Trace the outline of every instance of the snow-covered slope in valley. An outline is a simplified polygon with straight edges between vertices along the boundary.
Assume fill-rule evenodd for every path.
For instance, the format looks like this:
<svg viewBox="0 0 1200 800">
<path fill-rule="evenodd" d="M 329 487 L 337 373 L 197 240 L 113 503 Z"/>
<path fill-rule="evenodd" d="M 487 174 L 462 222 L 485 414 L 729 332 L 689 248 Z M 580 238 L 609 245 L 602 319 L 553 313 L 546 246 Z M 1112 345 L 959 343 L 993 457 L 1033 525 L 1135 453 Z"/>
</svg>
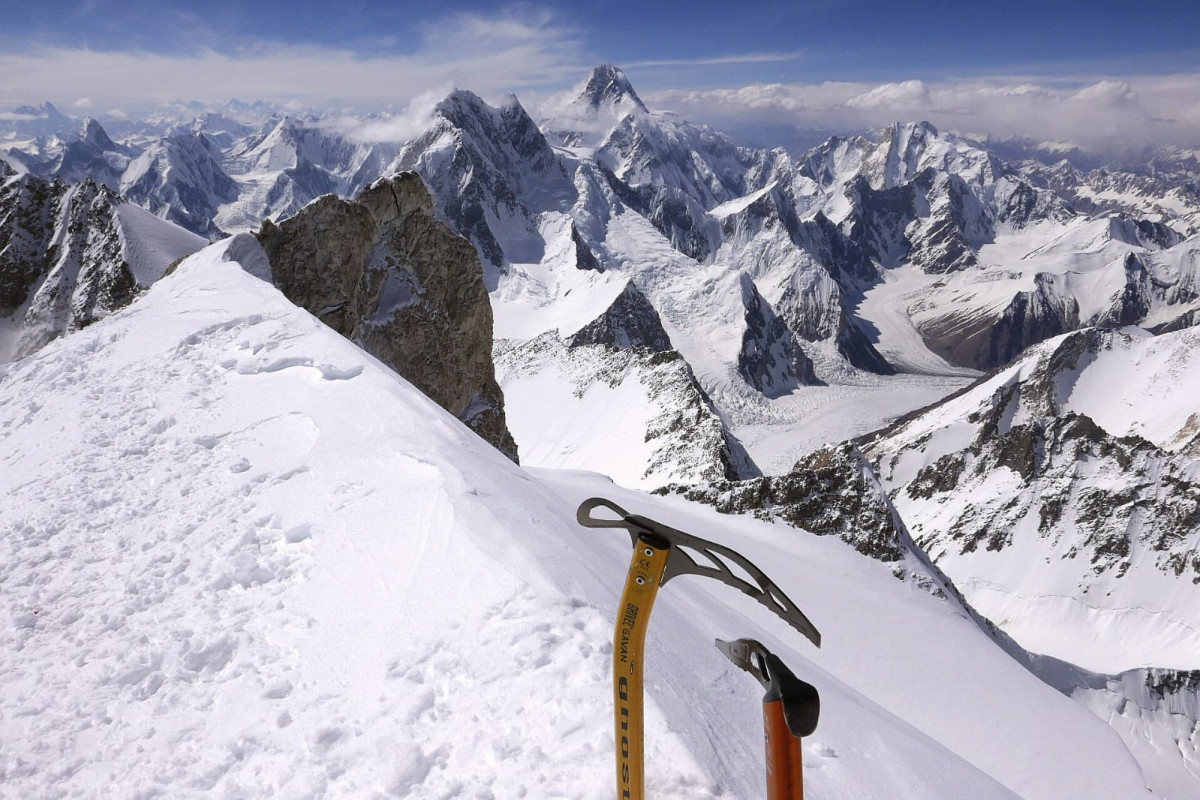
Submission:
<svg viewBox="0 0 1200 800">
<path fill-rule="evenodd" d="M 1142 667 L 1193 669 L 1200 661 L 1200 562 L 1200 452 L 1200 330 L 1192 328 L 1155 337 L 1135 327 L 1112 331 L 1089 329 L 1045 342 L 1011 367 L 876 439 L 870 448 L 899 511 L 917 539 L 964 592 L 974 606 L 1029 648 L 1108 675 Z"/>
<path fill-rule="evenodd" d="M 0 371 L 0 584 L 0 714 L 7 725 L 0 777 L 13 796 L 231 795 L 451 797 L 511 791 L 514 796 L 597 798 L 613 795 L 610 626 L 631 550 L 622 532 L 580 529 L 572 512 L 584 496 L 603 492 L 636 511 L 738 547 L 768 570 L 821 628 L 825 644 L 819 653 L 751 600 L 714 583 L 681 577 L 662 591 L 648 644 L 647 790 L 661 798 L 757 797 L 763 789 L 760 688 L 714 650 L 712 638 L 757 635 L 822 691 L 822 721 L 805 745 L 806 785 L 819 797 L 1126 798 L 1145 796 L 1139 771 L 1112 732 L 1088 713 L 1038 682 L 944 601 L 893 579 L 889 571 L 839 542 L 624 491 L 594 475 L 524 472 L 379 363 L 228 260 L 220 243 L 189 259 L 131 306 Z"/>
</svg>

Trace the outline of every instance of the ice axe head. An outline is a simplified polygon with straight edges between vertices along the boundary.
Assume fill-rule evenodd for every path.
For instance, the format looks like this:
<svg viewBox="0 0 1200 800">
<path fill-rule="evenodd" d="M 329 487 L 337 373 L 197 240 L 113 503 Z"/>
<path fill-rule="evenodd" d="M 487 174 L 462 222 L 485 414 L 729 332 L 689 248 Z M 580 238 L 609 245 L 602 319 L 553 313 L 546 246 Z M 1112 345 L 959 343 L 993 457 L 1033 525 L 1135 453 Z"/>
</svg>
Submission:
<svg viewBox="0 0 1200 800">
<path fill-rule="evenodd" d="M 749 596 L 771 611 L 820 648 L 821 634 L 794 602 L 759 568 L 735 550 L 725 546 L 673 528 L 642 516 L 630 514 L 614 503 L 602 498 L 590 498 L 581 504 L 577 513 L 578 522 L 586 528 L 621 528 L 628 532 L 635 546 L 643 538 L 661 548 L 665 547 L 670 552 L 661 584 L 681 575 L 691 575 L 712 578 Z M 595 517 L 592 512 L 598 509 L 605 509 L 613 517 Z"/>
<path fill-rule="evenodd" d="M 819 695 L 815 687 L 795 676 L 782 661 L 758 641 L 751 639 L 740 639 L 730 642 L 716 638 L 716 645 L 732 663 L 754 676 L 766 690 L 763 702 L 781 701 L 787 726 L 793 736 L 800 738 L 810 735 L 816 730 L 820 707 Z"/>
</svg>

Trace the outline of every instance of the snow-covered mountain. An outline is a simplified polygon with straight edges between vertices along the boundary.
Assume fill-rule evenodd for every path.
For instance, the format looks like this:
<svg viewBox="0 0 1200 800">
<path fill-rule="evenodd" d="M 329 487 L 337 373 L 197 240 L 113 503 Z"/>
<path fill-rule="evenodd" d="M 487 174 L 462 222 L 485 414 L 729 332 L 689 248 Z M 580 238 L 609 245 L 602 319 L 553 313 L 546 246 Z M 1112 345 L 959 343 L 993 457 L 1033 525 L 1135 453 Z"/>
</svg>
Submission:
<svg viewBox="0 0 1200 800">
<path fill-rule="evenodd" d="M 79 122 L 64 114 L 53 104 L 47 101 L 38 106 L 22 105 L 11 110 L 0 123 L 0 127 L 9 139 L 18 141 L 36 139 L 66 138 L 79 130 Z"/>
<path fill-rule="evenodd" d="M 217 144 L 204 133 L 185 132 L 163 137 L 150 145 L 130 163 L 121 176 L 119 189 L 122 196 L 146 208 L 152 213 L 201 235 L 215 238 L 222 234 L 215 221 L 221 205 L 235 202 L 239 195 L 238 185 L 225 173 L 222 163 L 224 156 Z"/>
<path fill-rule="evenodd" d="M 86 118 L 82 124 L 82 129 L 77 138 L 66 142 L 57 157 L 47 168 L 48 176 L 69 183 L 92 180 L 114 190 L 119 188 L 122 176 L 138 152 L 132 147 L 114 142 L 97 120 Z"/>
<path fill-rule="evenodd" d="M 252 231 L 265 219 L 277 220 L 291 215 L 318 197 L 327 194 L 353 196 L 386 172 L 384 168 L 389 158 L 386 146 L 354 144 L 327 126 L 287 116 L 269 120 L 254 134 L 235 143 L 226 155 L 225 169 L 238 185 L 237 199 L 221 205 L 214 221 L 220 229 L 230 232 Z"/>
<path fill-rule="evenodd" d="M 1152 787 L 1167 796 L 1189 797 L 1200 778 L 1196 731 L 1200 729 L 1200 707 L 1194 669 L 1200 657 L 1200 607 L 1198 547 L 1200 543 L 1200 388 L 1195 383 L 1200 333 L 1192 327 L 1159 336 L 1132 327 L 1113 330 L 1087 329 L 1039 344 L 1016 363 L 941 404 L 872 438 L 869 449 L 896 509 L 918 543 L 963 592 L 972 605 L 1029 650 L 1078 666 L 1067 670 L 1034 666 L 1034 671 L 1108 721 L 1137 756 Z"/>
<path fill-rule="evenodd" d="M 1194 148 L 1164 147 L 1100 156 L 1083 152 L 1072 143 L 1036 142 L 1016 140 L 1002 140 L 988 143 L 989 148 L 1014 165 L 1034 184 L 1054 191 L 1084 214 L 1123 213 L 1166 224 L 1187 235 L 1195 234 L 1200 223 L 1200 155 Z"/>
<path fill-rule="evenodd" d="M 713 582 L 684 576 L 661 592 L 648 652 L 647 729 L 649 790 L 658 798 L 753 797 L 763 790 L 760 690 L 716 652 L 711 638 L 756 635 L 822 691 L 821 725 L 805 742 L 806 786 L 813 796 L 1128 798 L 1148 796 L 1137 764 L 1104 723 L 1030 675 L 954 604 L 894 579 L 889 570 L 838 541 L 622 490 L 596 475 L 523 471 L 366 353 L 287 301 L 277 289 L 242 270 L 223 242 L 186 261 L 132 305 L 3 369 L 0 384 L 0 488 L 7 510 L 0 522 L 0 705 L 10 733 L 0 764 L 5 787 L 24 797 L 125 792 L 436 796 L 493 791 L 498 785 L 536 796 L 599 797 L 613 793 L 609 641 L 630 545 L 622 534 L 578 528 L 573 511 L 582 498 L 599 492 L 634 511 L 737 547 L 769 571 L 825 633 L 820 652 L 747 598 Z"/>
<path fill-rule="evenodd" d="M 788 647 L 788 631 L 763 632 L 827 694 L 828 737 L 809 742 L 807 781 L 824 796 L 1135 797 L 1191 798 L 1200 782 L 1200 640 L 1200 408 L 1196 383 L 1199 237 L 1191 223 L 1195 155 L 1161 153 L 1150 168 L 1044 163 L 923 123 L 895 124 L 876 134 L 832 138 L 802 155 L 749 147 L 644 103 L 620 69 L 605 63 L 580 85 L 575 99 L 539 125 L 511 95 L 497 105 L 459 89 L 438 104 L 425 131 L 404 144 L 359 144 L 331 120 L 255 107 L 181 106 L 111 137 L 92 120 L 76 135 L 34 125 L 0 163 L 0 493 L 0 638 L 0 709 L 25 743 L 0 755 L 0 785 L 59 785 L 69 795 L 115 774 L 141 794 L 180 774 L 195 792 L 453 795 L 523 777 L 525 795 L 602 796 L 610 778 L 603 730 L 608 622 L 628 547 L 575 527 L 572 507 L 593 492 L 748 551 L 799 598 L 827 635 L 823 653 Z M 761 781 L 755 711 L 710 643 L 713 632 L 736 639 L 756 613 L 686 585 L 662 622 L 685 638 L 651 645 L 666 673 L 650 677 L 653 757 L 672 763 L 650 786 L 657 797 L 757 796 Z M 523 714 L 557 721 L 534 735 L 511 735 L 510 697 L 524 696 Z M 168 273 L 168 265 L 205 244 L 166 220 L 224 241 Z M 137 738 L 173 767 L 160 774 L 124 745 Z M 482 443 L 523 458 L 524 472 Z M 662 499 L 633 491 L 671 485 Z"/>
<path fill-rule="evenodd" d="M 1200 330 L 1192 328 L 1155 337 L 1135 327 L 1116 330 L 1088 329 L 1040 344 L 1014 365 L 873 441 L 870 449 L 896 505 L 914 536 L 979 609 L 1030 649 L 1108 674 L 1145 666 L 1190 669 L 1200 660 L 1200 593 L 1192 589 L 1200 579 L 1196 550 L 1200 542 L 1200 388 L 1197 384 Z"/>
<path fill-rule="evenodd" d="M 516 265 L 623 270 L 670 326 L 687 327 L 686 318 L 725 316 L 726 337 L 742 338 L 749 316 L 764 316 L 745 353 L 773 353 L 774 366 L 737 363 L 738 352 L 699 352 L 684 330 L 674 339 L 705 388 L 728 416 L 750 407 L 775 408 L 772 399 L 815 380 L 845 382 L 855 370 L 955 374 L 1002 365 L 1039 340 L 1090 324 L 1102 324 L 1126 277 L 1124 257 L 1173 248 L 1193 227 L 1196 163 L 1193 151 L 1155 152 L 1140 171 L 1039 164 L 1013 142 L 982 143 L 920 123 L 894 125 L 874 136 L 834 137 L 795 160 L 785 153 L 739 146 L 721 134 L 647 107 L 620 68 L 603 63 L 580 85 L 577 98 L 538 126 L 512 96 L 495 108 L 468 91 L 455 91 L 440 104 L 428 129 L 402 146 L 354 144 L 321 119 L 272 116 L 272 108 L 238 103 L 196 117 L 189 130 L 206 138 L 180 139 L 186 124 L 166 138 L 133 144 L 114 144 L 94 122 L 77 143 L 34 145 L 16 157 L 34 173 L 78 179 L 86 175 L 203 235 L 255 230 L 263 218 L 283 219 L 325 192 L 352 198 L 379 176 L 410 168 L 425 177 L 447 222 L 479 247 L 492 289 Z M 721 293 L 741 295 L 741 301 L 686 296 L 695 275 L 713 264 L 751 276 L 753 291 L 740 280 L 723 280 Z M 628 230 L 629 212 L 643 218 L 662 238 Z M 528 291 L 561 305 L 555 288 L 535 279 Z M 683 257 L 667 269 L 659 262 L 662 240 Z M 1103 200 L 1114 192 L 1137 196 L 1136 201 Z M 262 120 L 256 130 L 237 118 Z M 568 233 L 574 248 L 555 244 Z M 1122 322 L 1143 324 L 1126 310 Z"/>
<path fill-rule="evenodd" d="M 205 240 L 158 218 L 90 180 L 72 185 L 44 180 L 28 173 L 18 174 L 0 160 L 0 299 L 0 362 L 26 356 L 62 334 L 86 326 L 128 304 L 134 296 L 158 279 L 172 262 L 201 248 Z"/>
</svg>

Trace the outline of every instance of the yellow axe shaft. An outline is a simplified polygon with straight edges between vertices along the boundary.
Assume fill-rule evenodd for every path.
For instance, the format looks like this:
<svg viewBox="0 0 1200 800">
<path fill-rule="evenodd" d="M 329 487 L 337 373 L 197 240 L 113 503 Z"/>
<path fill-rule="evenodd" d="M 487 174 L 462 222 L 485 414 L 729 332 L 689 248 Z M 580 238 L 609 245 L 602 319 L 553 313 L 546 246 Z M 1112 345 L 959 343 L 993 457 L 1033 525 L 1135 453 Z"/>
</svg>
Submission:
<svg viewBox="0 0 1200 800">
<path fill-rule="evenodd" d="M 652 542 L 644 536 L 638 537 L 619 606 L 619 618 L 614 630 L 613 667 L 617 780 L 617 797 L 621 800 L 644 800 L 644 731 L 643 676 L 644 648 L 651 610 L 667 564 L 671 546 L 665 542 Z"/>
</svg>

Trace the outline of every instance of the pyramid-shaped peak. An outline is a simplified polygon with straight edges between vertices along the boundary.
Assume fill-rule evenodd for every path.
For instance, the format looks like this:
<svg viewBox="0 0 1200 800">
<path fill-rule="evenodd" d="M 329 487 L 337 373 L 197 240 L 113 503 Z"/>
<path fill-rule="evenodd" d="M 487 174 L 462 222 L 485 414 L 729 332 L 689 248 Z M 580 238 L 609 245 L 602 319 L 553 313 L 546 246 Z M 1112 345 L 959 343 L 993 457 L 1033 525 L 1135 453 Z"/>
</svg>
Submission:
<svg viewBox="0 0 1200 800">
<path fill-rule="evenodd" d="M 646 112 L 647 108 L 638 96 L 622 70 L 612 63 L 604 62 L 594 68 L 577 101 L 593 109 L 604 107 L 620 107 L 627 104 L 640 111 Z"/>
<path fill-rule="evenodd" d="M 83 120 L 80 135 L 81 140 L 93 145 L 102 150 L 113 150 L 118 148 L 111 139 L 98 121 L 91 117 L 88 117 Z"/>
</svg>

